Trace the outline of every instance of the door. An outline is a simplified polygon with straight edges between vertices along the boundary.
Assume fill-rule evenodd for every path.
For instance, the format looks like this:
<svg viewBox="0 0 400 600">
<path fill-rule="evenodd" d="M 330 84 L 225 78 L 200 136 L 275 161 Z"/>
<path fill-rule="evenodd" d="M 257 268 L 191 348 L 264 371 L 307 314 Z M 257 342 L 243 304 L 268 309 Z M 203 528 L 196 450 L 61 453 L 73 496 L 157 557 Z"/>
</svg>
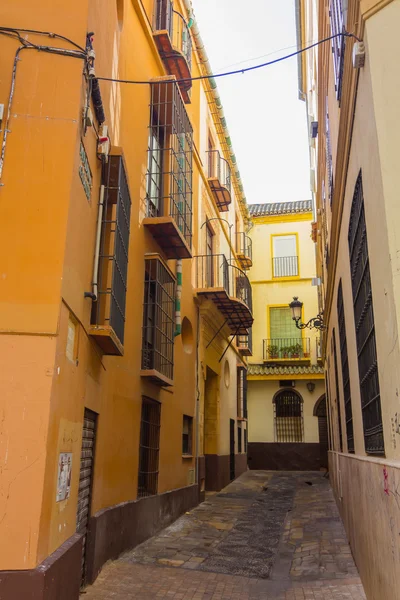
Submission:
<svg viewBox="0 0 400 600">
<path fill-rule="evenodd" d="M 95 442 L 97 414 L 85 408 L 82 439 L 79 486 L 77 512 L 77 532 L 83 534 L 81 577 L 82 586 L 85 582 L 86 571 L 85 573 L 86 542 L 90 512 L 91 496 L 93 476 Z"/>
<path fill-rule="evenodd" d="M 235 477 L 235 421 L 232 419 L 230 419 L 230 480 L 232 481 Z"/>
<path fill-rule="evenodd" d="M 319 441 L 320 451 L 320 463 L 321 467 L 328 468 L 328 430 L 327 415 L 326 398 L 324 395 L 317 403 L 314 413 L 318 418 Z"/>
</svg>

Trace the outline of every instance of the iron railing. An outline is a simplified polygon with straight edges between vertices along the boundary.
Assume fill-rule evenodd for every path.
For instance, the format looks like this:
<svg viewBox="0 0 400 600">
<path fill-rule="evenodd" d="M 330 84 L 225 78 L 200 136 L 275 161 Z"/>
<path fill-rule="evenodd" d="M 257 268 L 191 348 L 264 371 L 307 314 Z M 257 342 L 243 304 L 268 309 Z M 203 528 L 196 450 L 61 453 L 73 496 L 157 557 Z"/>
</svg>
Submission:
<svg viewBox="0 0 400 600">
<path fill-rule="evenodd" d="M 290 256 L 288 257 L 279 257 L 273 258 L 273 277 L 277 278 L 280 277 L 289 277 L 298 276 L 299 272 L 298 265 L 298 256 Z"/>
<path fill-rule="evenodd" d="M 310 358 L 310 338 L 272 338 L 272 339 L 263 339 L 263 360 L 267 361 L 297 359 L 305 359 Z"/>
<path fill-rule="evenodd" d="M 155 0 L 154 23 L 154 31 L 161 31 L 165 30 L 168 32 L 173 48 L 183 54 L 187 62 L 190 70 L 191 68 L 192 46 L 192 42 L 189 29 L 185 19 L 178 11 L 174 10 L 173 3 L 171 0 Z"/>
<path fill-rule="evenodd" d="M 167 84 L 152 83 L 151 88 L 151 95 L 148 155 L 147 188 L 147 217 L 172 216 L 186 241 L 191 248 L 192 236 L 192 216 L 193 130 L 181 96 L 177 84 L 172 82 Z"/>
<path fill-rule="evenodd" d="M 161 404 L 154 400 L 143 397 L 142 402 L 141 425 L 140 434 L 139 457 L 138 494 L 138 498 L 156 495 L 158 490 L 159 459 Z"/>
<path fill-rule="evenodd" d="M 208 160 L 208 178 L 216 178 L 224 188 L 226 188 L 231 194 L 231 172 L 230 167 L 228 162 L 223 158 L 218 150 L 207 150 Z"/>
<path fill-rule="evenodd" d="M 275 436 L 275 441 L 281 443 L 285 443 L 302 442 L 304 438 L 303 407 L 303 401 L 293 390 L 283 390 L 274 398 L 274 414 Z"/>
<path fill-rule="evenodd" d="M 224 254 L 217 254 L 213 255 L 202 255 L 194 257 L 196 287 L 199 289 L 216 289 L 214 288 L 224 289 L 228 296 L 235 298 L 243 302 L 252 311 L 252 291 L 250 282 L 246 274 L 239 268 L 229 263 Z"/>
<path fill-rule="evenodd" d="M 251 262 L 252 258 L 252 241 L 249 236 L 248 236 L 243 232 L 236 232 L 236 251 L 238 255 L 248 258 Z"/>
<path fill-rule="evenodd" d="M 103 170 L 104 198 L 98 273 L 98 298 L 92 303 L 91 325 L 108 325 L 112 327 L 122 345 L 124 340 L 125 316 L 127 281 L 131 201 L 122 155 L 111 155 Z"/>
</svg>

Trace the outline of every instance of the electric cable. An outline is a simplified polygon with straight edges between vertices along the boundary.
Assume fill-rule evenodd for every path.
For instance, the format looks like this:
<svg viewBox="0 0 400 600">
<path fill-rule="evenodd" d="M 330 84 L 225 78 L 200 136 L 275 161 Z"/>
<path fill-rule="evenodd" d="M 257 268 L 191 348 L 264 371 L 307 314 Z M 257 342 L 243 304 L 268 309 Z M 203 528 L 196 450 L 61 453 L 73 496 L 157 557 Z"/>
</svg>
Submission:
<svg viewBox="0 0 400 600">
<path fill-rule="evenodd" d="M 264 63 L 241 69 L 210 75 L 204 75 L 193 77 L 173 80 L 177 83 L 184 83 L 207 79 L 210 80 L 244 73 L 260 69 L 283 61 L 303 53 L 315 47 L 338 37 L 344 37 L 353 38 L 360 42 L 361 40 L 354 33 L 342 32 L 323 39 L 289 54 Z M 97 76 L 96 79 L 106 81 L 138 85 L 146 85 L 156 83 L 148 80 L 131 80 Z M 156 84 L 168 84 L 172 81 L 167 79 L 168 80 L 157 80 Z"/>
<path fill-rule="evenodd" d="M 77 48 L 83 52 L 86 50 L 81 46 L 70 39 L 64 36 L 50 32 L 36 30 L 30 29 L 14 28 L 4 27 L 0 27 L 0 31 L 19 32 L 30 33 L 40 35 L 44 35 L 49 37 L 58 39 L 63 40 L 69 43 Z"/>
</svg>

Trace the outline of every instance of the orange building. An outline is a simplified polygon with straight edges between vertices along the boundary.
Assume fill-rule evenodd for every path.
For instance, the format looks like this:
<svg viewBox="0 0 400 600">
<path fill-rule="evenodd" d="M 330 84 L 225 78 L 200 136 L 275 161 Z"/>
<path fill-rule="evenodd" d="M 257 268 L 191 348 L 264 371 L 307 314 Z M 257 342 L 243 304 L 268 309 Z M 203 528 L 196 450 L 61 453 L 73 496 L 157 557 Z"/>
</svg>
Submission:
<svg viewBox="0 0 400 600">
<path fill-rule="evenodd" d="M 0 194 L 3 209 L 0 227 L 0 356 L 1 362 L 0 399 L 0 596 L 3 600 L 29 598 L 67 600 L 77 599 L 81 585 L 93 581 L 104 563 L 144 540 L 201 500 L 206 489 L 218 490 L 246 468 L 246 413 L 245 380 L 249 329 L 252 325 L 251 288 L 245 271 L 251 264 L 251 249 L 246 233 L 247 205 L 216 86 L 212 79 L 193 82 L 189 78 L 211 73 L 189 0 L 161 0 L 75 0 L 60 2 L 17 0 L 0 6 L 0 113 L 1 117 Z M 118 83 L 114 78 L 142 83 Z"/>
</svg>

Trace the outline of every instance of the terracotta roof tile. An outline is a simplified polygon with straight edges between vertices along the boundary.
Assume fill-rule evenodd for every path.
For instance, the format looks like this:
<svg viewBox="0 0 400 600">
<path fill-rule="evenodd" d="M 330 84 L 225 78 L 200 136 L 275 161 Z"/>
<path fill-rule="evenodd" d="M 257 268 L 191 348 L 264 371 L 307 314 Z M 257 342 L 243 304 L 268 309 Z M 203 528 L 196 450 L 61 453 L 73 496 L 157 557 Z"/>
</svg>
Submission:
<svg viewBox="0 0 400 600">
<path fill-rule="evenodd" d="M 284 202 L 274 203 L 252 204 L 247 205 L 251 216 L 256 217 L 271 215 L 303 213 L 312 211 L 312 200 L 303 200 L 305 201 Z"/>
<path fill-rule="evenodd" d="M 256 364 L 249 364 L 247 374 L 250 375 L 275 375 L 278 377 L 281 375 L 300 375 L 305 374 L 307 375 L 324 374 L 324 370 L 323 367 L 317 365 L 305 366 L 272 366 Z"/>
</svg>

